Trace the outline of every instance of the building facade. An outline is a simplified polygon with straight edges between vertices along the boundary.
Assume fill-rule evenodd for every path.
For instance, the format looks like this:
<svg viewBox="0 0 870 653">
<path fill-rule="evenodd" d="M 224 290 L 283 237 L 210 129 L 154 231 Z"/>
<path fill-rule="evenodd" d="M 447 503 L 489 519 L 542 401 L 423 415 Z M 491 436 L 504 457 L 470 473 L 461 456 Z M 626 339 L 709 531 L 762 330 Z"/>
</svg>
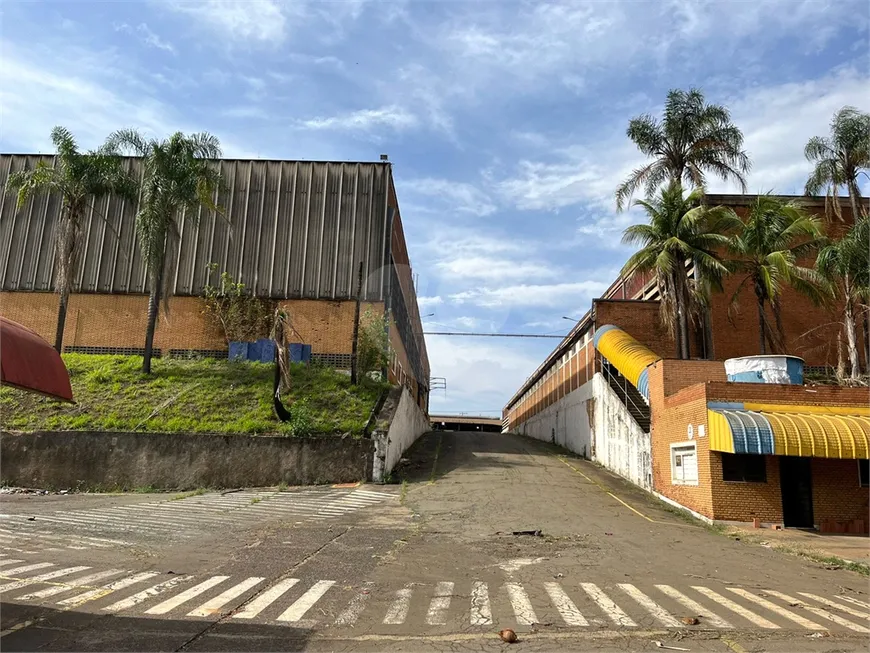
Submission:
<svg viewBox="0 0 870 653">
<path fill-rule="evenodd" d="M 196 353 L 209 356 L 226 356 L 227 342 L 214 324 L 203 315 L 203 287 L 216 284 L 225 271 L 255 296 L 272 299 L 287 310 L 299 340 L 312 346 L 313 357 L 335 367 L 349 367 L 359 273 L 364 312 L 389 315 L 390 377 L 407 386 L 424 409 L 428 404 L 429 365 L 391 166 L 388 162 L 328 162 L 224 159 L 219 162 L 222 186 L 215 199 L 222 213 L 204 210 L 182 215 L 175 254 L 168 262 L 172 297 L 167 315 L 161 314 L 155 337 L 156 354 Z M 70 302 L 64 337 L 65 351 L 138 354 L 143 348 L 149 287 L 135 232 L 135 205 L 113 196 L 98 200 L 88 213 L 83 235 L 79 270 Z M 0 201 L 0 312 L 51 339 L 56 321 L 53 232 L 60 209 L 60 197 L 39 194 L 18 210 L 14 195 L 3 192 Z M 51 163 L 54 158 L 34 155 L 0 155 L 0 187 L 13 171 L 32 168 L 40 159 Z M 133 175 L 141 174 L 140 160 L 130 157 L 124 163 Z"/>
<path fill-rule="evenodd" d="M 549 441 L 594 460 L 644 488 L 710 519 L 790 523 L 783 501 L 792 485 L 781 485 L 779 457 L 811 459 L 809 476 L 804 463 L 784 463 L 800 469 L 802 488 L 818 486 L 813 500 L 819 502 L 810 518 L 819 529 L 847 528 L 865 530 L 868 522 L 858 523 L 858 515 L 867 512 L 867 490 L 862 488 L 867 456 L 866 439 L 870 432 L 870 413 L 858 408 L 867 406 L 867 389 L 775 389 L 726 382 L 723 360 L 760 354 L 760 335 L 754 294 L 750 286 L 739 293 L 739 312 L 731 309 L 731 300 L 742 278 L 727 279 L 723 293 L 714 294 L 706 327 L 695 328 L 690 338 L 692 360 L 676 361 L 676 343 L 660 322 L 655 280 L 638 276 L 617 279 L 511 398 L 503 412 L 504 429 Z M 764 453 L 766 480 L 733 481 L 748 464 L 760 479 L 758 459 L 748 459 L 723 445 L 710 450 L 706 440 L 686 445 L 688 426 L 709 432 L 713 422 L 721 427 L 715 405 L 738 396 L 751 405 L 762 405 L 774 411 L 773 422 L 809 424 L 807 434 L 823 433 L 796 455 L 769 447 Z M 787 353 L 804 357 L 808 373 L 823 373 L 836 364 L 836 324 L 841 307 L 819 307 L 787 288 L 781 305 Z M 845 416 L 829 438 L 854 437 L 865 444 L 831 455 L 816 455 L 826 444 L 823 425 L 807 415 L 829 409 Z M 688 464 L 698 466 L 696 485 L 674 482 L 676 466 L 673 445 Z M 740 215 L 746 211 L 752 196 L 707 196 L 709 204 L 731 206 Z M 605 324 L 614 326 L 629 335 L 605 354 L 600 349 Z M 844 222 L 827 222 L 829 233 L 835 235 L 852 223 L 849 207 L 843 204 Z M 824 212 L 824 198 L 794 198 L 819 215 Z M 641 348 L 646 352 L 626 367 L 626 356 Z M 778 436 L 783 443 L 805 431 L 799 429 Z M 866 349 L 859 345 L 862 368 L 867 369 Z M 859 319 L 858 334 L 863 343 L 867 338 Z M 665 376 L 654 376 L 661 367 L 669 371 Z M 832 500 L 839 492 L 843 502 Z M 783 394 L 772 400 L 771 393 Z"/>
</svg>

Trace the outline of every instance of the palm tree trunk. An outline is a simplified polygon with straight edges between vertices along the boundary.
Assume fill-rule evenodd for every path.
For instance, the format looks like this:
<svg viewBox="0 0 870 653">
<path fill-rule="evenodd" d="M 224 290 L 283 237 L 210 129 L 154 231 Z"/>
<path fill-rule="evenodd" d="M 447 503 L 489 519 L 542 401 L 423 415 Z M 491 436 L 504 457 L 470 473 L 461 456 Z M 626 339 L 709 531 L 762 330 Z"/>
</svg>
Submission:
<svg viewBox="0 0 870 653">
<path fill-rule="evenodd" d="M 163 265 L 161 263 L 154 278 L 149 296 L 148 317 L 142 369 L 143 373 L 147 374 L 151 374 L 151 363 L 153 348 L 153 344 L 156 327 L 160 301 L 160 293 L 162 285 L 163 271 Z"/>
<path fill-rule="evenodd" d="M 760 353 L 763 355 L 767 353 L 766 344 L 766 322 L 764 310 L 765 309 L 764 300 L 762 297 L 758 297 L 758 311 L 760 335 Z"/>
<path fill-rule="evenodd" d="M 858 220 L 861 217 L 865 217 L 865 213 L 863 210 L 863 206 L 860 201 L 861 197 L 860 190 L 857 184 L 853 179 L 848 184 L 848 188 L 852 212 L 853 222 Z"/>
<path fill-rule="evenodd" d="M 870 375 L 870 318 L 868 318 L 868 307 L 862 306 L 861 310 L 862 312 L 864 343 L 865 373 Z"/>
<path fill-rule="evenodd" d="M 61 289 L 59 296 L 59 306 L 57 316 L 55 343 L 54 347 L 59 354 L 62 353 L 64 332 L 65 328 L 65 323 L 68 307 L 69 289 Z"/>
<path fill-rule="evenodd" d="M 677 271 L 674 285 L 677 315 L 678 325 L 680 336 L 680 358 L 685 360 L 690 358 L 689 320 L 688 315 L 688 292 L 687 279 L 685 269 L 685 263 L 681 257 L 678 257 L 677 264 Z"/>
<path fill-rule="evenodd" d="M 850 380 L 857 381 L 860 377 L 860 366 L 858 354 L 857 341 L 853 308 L 853 301 L 850 295 L 846 294 L 845 312 L 845 327 L 847 342 L 847 346 L 851 369 Z"/>
</svg>

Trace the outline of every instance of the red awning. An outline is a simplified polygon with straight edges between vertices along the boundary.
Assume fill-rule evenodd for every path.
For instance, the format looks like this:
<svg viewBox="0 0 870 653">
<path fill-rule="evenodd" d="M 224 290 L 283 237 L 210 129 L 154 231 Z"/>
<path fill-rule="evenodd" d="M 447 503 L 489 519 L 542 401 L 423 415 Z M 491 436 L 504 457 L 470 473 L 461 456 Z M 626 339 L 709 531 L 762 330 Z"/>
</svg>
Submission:
<svg viewBox="0 0 870 653">
<path fill-rule="evenodd" d="M 73 396 L 68 372 L 60 356 L 51 345 L 34 332 L 13 321 L 0 317 L 0 382 L 25 390 L 39 393 L 54 398 L 72 402 Z"/>
</svg>

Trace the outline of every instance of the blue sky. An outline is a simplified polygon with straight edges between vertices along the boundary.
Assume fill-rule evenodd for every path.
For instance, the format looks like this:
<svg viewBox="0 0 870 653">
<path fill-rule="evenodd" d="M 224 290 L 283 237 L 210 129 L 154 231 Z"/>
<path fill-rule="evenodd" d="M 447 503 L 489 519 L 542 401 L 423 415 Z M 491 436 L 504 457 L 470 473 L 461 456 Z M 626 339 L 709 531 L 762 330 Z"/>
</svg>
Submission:
<svg viewBox="0 0 870 653">
<path fill-rule="evenodd" d="M 801 152 L 809 136 L 826 133 L 831 114 L 846 103 L 870 110 L 868 10 L 865 0 L 578 2 L 324 2 L 147 0 L 139 2 L 6 2 L 0 11 L 0 151 L 50 151 L 49 130 L 57 123 L 71 128 L 85 146 L 96 146 L 112 130 L 130 125 L 152 134 L 206 130 L 220 137 L 227 156 L 375 161 L 382 152 L 393 162 L 401 211 L 424 313 L 428 330 L 564 333 L 571 325 L 562 316 L 580 317 L 616 274 L 629 252 L 618 243 L 621 230 L 639 216 L 614 213 L 613 191 L 628 171 L 643 160 L 623 134 L 629 118 L 644 112 L 658 113 L 668 88 L 701 86 L 710 101 L 726 104 L 744 133 L 753 164 L 749 190 L 800 193 L 809 167 Z M 432 411 L 496 412 L 558 341 L 428 337 L 432 374 L 447 377 L 448 391 L 432 396 Z M 735 190 L 712 182 L 711 191 Z"/>
</svg>

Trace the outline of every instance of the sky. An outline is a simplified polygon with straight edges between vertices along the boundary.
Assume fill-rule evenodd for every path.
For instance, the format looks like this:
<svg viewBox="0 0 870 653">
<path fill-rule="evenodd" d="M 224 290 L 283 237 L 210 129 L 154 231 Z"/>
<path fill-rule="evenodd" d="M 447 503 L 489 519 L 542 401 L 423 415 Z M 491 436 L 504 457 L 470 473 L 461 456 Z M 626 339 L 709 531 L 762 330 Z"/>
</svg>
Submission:
<svg viewBox="0 0 870 653">
<path fill-rule="evenodd" d="M 612 281 L 631 251 L 619 243 L 623 228 L 643 218 L 634 210 L 617 215 L 613 192 L 629 171 L 645 160 L 624 134 L 630 118 L 645 113 L 659 114 L 668 89 L 699 87 L 710 101 L 728 106 L 752 159 L 749 192 L 801 193 L 809 168 L 802 151 L 810 136 L 826 134 L 833 112 L 848 104 L 870 111 L 870 8 L 865 0 L 754 0 L 747 2 L 660 0 L 623 2 L 405 1 L 148 0 L 123 2 L 11 2 L 0 5 L 0 152 L 50 152 L 49 130 L 58 123 L 74 131 L 82 147 L 96 147 L 112 130 L 130 126 L 157 137 L 177 131 L 208 131 L 218 136 L 228 157 L 370 161 L 389 154 L 423 315 L 426 331 L 563 334 Z M 447 378 L 447 389 L 432 393 L 430 411 L 495 415 L 558 342 L 552 339 L 427 336 L 432 375 Z M 737 192 L 732 185 L 710 180 L 712 192 Z"/>
</svg>

